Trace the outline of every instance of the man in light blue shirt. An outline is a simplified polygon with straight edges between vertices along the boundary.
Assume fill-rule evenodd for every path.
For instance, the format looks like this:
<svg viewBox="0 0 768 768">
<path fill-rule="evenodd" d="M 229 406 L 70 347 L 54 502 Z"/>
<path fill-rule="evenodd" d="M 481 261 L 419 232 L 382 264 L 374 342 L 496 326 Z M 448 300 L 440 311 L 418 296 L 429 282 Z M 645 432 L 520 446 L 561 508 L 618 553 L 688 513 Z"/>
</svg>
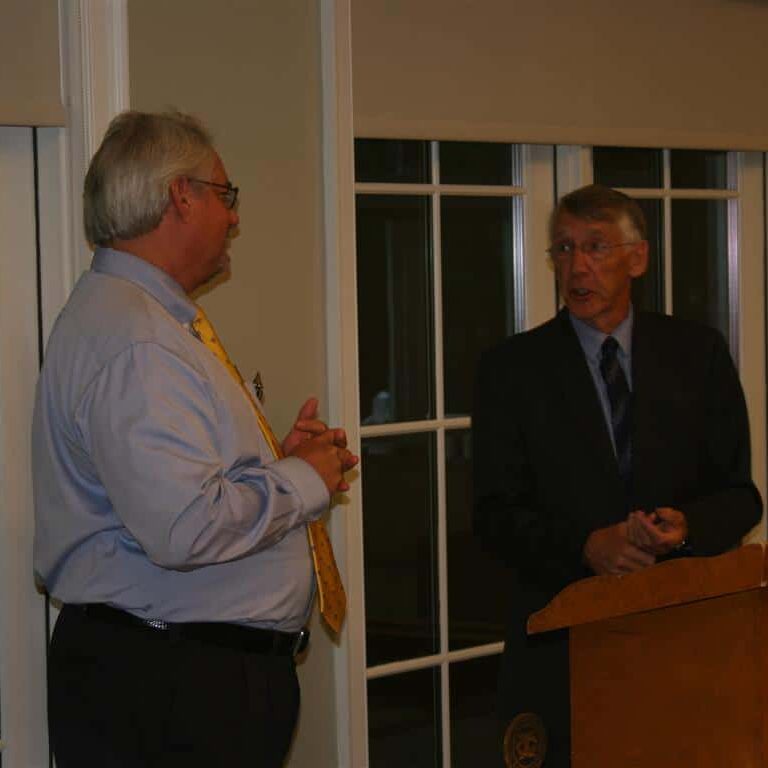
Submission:
<svg viewBox="0 0 768 768">
<path fill-rule="evenodd" d="M 329 429 L 317 419 L 317 400 L 307 400 L 282 447 L 286 457 L 275 460 L 246 393 L 214 354 L 189 330 L 198 310 L 188 295 L 228 265 L 229 235 L 238 223 L 237 194 L 206 131 L 195 119 L 176 113 L 156 115 L 128 112 L 113 120 L 86 176 L 84 203 L 86 235 L 97 246 L 91 269 L 81 277 L 52 332 L 38 386 L 33 428 L 33 452 L 36 514 L 35 569 L 49 593 L 64 604 L 52 640 L 49 665 L 49 727 L 58 766 L 280 766 L 288 749 L 299 706 L 293 658 L 311 609 L 315 586 L 306 528 L 327 508 L 331 494 L 346 487 L 342 474 L 358 461 L 347 449 L 343 429 Z"/>
</svg>

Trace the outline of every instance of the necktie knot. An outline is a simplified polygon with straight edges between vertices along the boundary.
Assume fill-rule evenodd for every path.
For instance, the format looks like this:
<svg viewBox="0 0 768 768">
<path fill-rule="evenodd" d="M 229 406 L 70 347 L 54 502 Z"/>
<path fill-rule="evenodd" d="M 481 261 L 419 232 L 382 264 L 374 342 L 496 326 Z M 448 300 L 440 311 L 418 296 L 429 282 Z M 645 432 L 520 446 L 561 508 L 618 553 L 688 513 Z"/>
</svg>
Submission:
<svg viewBox="0 0 768 768">
<path fill-rule="evenodd" d="M 612 336 L 607 336 L 603 342 L 601 348 L 601 359 L 605 364 L 612 362 L 617 356 L 619 345 L 618 341 Z"/>
</svg>

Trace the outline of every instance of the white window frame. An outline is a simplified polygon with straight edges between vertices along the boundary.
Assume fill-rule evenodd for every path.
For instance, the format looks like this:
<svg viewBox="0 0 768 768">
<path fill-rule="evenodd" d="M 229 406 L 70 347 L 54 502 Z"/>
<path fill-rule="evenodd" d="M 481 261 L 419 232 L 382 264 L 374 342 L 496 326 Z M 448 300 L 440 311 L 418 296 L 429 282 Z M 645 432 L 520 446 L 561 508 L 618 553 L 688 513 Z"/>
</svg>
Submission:
<svg viewBox="0 0 768 768">
<path fill-rule="evenodd" d="M 432 323 L 435 330 L 435 419 L 359 427 L 359 414 L 355 413 L 356 422 L 344 421 L 357 449 L 364 438 L 421 433 L 434 434 L 436 443 L 436 476 L 438 525 L 437 538 L 437 560 L 440 648 L 435 654 L 365 668 L 365 626 L 364 595 L 355 594 L 356 610 L 351 611 L 348 620 L 349 643 L 357 646 L 353 654 L 362 666 L 349 671 L 355 680 L 357 724 L 363 734 L 359 754 L 352 757 L 352 765 L 368 765 L 367 740 L 366 684 L 368 680 L 422 669 L 439 668 L 441 683 L 441 727 L 443 766 L 451 765 L 449 664 L 501 653 L 503 642 L 456 650 L 448 648 L 448 618 L 445 474 L 445 430 L 467 430 L 472 425 L 469 417 L 446 417 L 444 411 L 442 340 L 441 221 L 441 198 L 450 196 L 501 197 L 521 201 L 522 214 L 516 224 L 515 269 L 524 279 L 516 284 L 516 326 L 531 327 L 552 316 L 556 308 L 554 277 L 546 256 L 548 215 L 553 203 L 553 154 L 551 146 L 521 146 L 522 186 L 484 186 L 439 184 L 439 143 L 433 140 L 430 144 L 432 180 L 426 184 L 354 183 L 354 193 L 429 197 L 431 201 L 431 225 L 433 256 L 432 305 Z M 360 576 L 350 578 L 361 591 L 364 579 L 361 494 L 357 491 L 354 510 L 344 516 L 349 527 L 347 542 L 359 541 L 357 552 L 346 550 L 346 565 Z M 348 305 L 342 308 L 347 320 L 343 325 L 357 335 L 356 285 L 349 284 L 346 293 Z M 357 396 L 358 365 L 356 356 L 345 371 L 349 377 L 346 388 Z M 356 272 L 356 256 L 353 242 L 341 272 L 351 278 Z M 357 338 L 350 342 L 349 355 L 357 348 Z"/>
</svg>

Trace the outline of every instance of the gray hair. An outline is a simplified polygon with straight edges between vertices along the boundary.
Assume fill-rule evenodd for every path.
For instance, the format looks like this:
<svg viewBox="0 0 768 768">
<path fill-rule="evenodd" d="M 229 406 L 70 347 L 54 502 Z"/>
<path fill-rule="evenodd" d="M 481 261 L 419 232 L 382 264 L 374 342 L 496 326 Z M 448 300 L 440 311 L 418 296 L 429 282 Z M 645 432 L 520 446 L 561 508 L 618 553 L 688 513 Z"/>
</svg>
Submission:
<svg viewBox="0 0 768 768">
<path fill-rule="evenodd" d="M 127 110 L 112 120 L 101 144 L 90 164 L 84 183 L 84 224 L 86 237 L 91 244 L 105 246 L 117 239 L 131 239 L 150 232 L 158 226 L 169 203 L 169 184 L 177 177 L 187 175 L 192 176 L 210 172 L 216 156 L 211 136 L 196 118 L 176 111 L 154 114 Z"/>
<path fill-rule="evenodd" d="M 609 221 L 618 223 L 623 229 L 625 224 L 629 225 L 628 237 L 647 238 L 647 227 L 645 217 L 637 202 L 625 194 L 614 189 L 593 183 L 575 190 L 561 198 L 550 219 L 550 237 L 559 216 L 564 213 L 572 215 L 576 218 L 594 221 Z"/>
</svg>

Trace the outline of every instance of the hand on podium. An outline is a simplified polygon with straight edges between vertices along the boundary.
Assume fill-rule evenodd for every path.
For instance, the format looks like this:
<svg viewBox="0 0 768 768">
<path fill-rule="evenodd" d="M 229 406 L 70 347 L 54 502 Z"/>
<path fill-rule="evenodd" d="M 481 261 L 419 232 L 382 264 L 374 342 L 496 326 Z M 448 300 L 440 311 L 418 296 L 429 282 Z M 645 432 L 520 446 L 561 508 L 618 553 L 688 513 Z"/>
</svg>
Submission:
<svg viewBox="0 0 768 768">
<path fill-rule="evenodd" d="M 681 511 L 670 507 L 660 507 L 649 513 L 642 510 L 631 512 L 628 518 L 628 538 L 632 543 L 657 557 L 666 555 L 685 546 L 688 533 L 686 517 Z"/>
<path fill-rule="evenodd" d="M 619 575 L 633 572 L 649 566 L 655 564 L 655 556 L 651 553 L 637 545 L 629 536 L 629 520 L 593 531 L 587 539 L 583 552 L 584 562 L 597 575 Z"/>
</svg>

